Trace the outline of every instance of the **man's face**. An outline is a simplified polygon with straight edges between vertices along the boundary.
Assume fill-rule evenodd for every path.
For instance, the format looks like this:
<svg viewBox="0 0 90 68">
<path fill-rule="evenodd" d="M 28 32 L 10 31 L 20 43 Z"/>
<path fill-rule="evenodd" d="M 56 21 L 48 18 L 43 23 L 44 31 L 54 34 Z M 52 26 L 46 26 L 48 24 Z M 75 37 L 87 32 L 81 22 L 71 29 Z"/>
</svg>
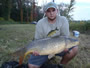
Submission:
<svg viewBox="0 0 90 68">
<path fill-rule="evenodd" d="M 48 19 L 52 20 L 56 19 L 57 11 L 57 9 L 53 8 L 49 8 L 46 12 L 46 17 L 47 15 Z"/>
</svg>

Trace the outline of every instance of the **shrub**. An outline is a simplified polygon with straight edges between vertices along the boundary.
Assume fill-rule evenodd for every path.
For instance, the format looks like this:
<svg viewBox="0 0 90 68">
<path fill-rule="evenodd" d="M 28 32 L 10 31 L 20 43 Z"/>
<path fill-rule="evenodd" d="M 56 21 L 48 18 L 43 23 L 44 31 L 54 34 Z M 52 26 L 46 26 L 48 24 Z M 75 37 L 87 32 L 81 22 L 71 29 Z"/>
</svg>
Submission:
<svg viewBox="0 0 90 68">
<path fill-rule="evenodd" d="M 70 22 L 70 29 L 71 31 L 76 30 L 80 31 L 81 32 L 85 32 L 90 30 L 90 22 L 86 22 L 85 20 L 85 22 L 81 21 L 79 22 Z"/>
<path fill-rule="evenodd" d="M 10 22 L 16 22 L 12 19 L 9 19 Z"/>
<path fill-rule="evenodd" d="M 4 21 L 5 19 L 2 17 L 0 17 L 0 21 Z"/>
</svg>

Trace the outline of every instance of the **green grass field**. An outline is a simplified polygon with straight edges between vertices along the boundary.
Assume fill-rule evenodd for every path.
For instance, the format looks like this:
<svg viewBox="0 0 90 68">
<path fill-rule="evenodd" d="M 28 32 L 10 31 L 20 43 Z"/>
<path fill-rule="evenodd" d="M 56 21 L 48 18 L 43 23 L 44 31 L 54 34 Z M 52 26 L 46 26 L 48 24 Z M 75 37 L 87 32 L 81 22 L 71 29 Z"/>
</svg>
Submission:
<svg viewBox="0 0 90 68">
<path fill-rule="evenodd" d="M 32 41 L 32 40 L 34 36 L 35 29 L 35 25 L 31 24 L 33 25 L 29 24 L 25 25 L 27 24 L 23 25 L 24 24 L 15 24 L 13 25 L 0 25 L 0 66 L 3 62 L 8 61 L 12 59 L 12 56 L 10 54 L 14 52 L 19 48 L 23 47 L 24 46 L 31 41 Z"/>
<path fill-rule="evenodd" d="M 11 24 L 7 25 L 0 25 L 0 67 L 2 63 L 8 61 L 12 60 L 13 58 L 11 54 L 17 50 L 18 49 L 24 46 L 29 43 L 29 42 L 33 40 L 34 35 L 35 31 L 35 25 L 31 24 Z M 80 34 L 80 38 L 79 36 L 80 42 L 79 51 L 77 56 L 69 63 L 67 64 L 66 68 L 90 68 L 90 44 L 89 39 L 90 41 L 90 35 L 82 34 Z M 18 57 L 18 55 L 14 60 L 18 61 L 19 60 Z M 27 59 L 26 61 L 23 62 L 27 63 Z M 57 60 L 58 59 L 54 60 L 57 61 Z"/>
</svg>

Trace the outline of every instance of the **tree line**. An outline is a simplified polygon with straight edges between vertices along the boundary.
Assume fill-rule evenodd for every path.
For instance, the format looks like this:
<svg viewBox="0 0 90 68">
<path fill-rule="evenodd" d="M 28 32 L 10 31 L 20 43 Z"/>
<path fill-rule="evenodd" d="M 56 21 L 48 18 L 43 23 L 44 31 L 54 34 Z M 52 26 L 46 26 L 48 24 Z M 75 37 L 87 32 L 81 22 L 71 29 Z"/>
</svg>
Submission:
<svg viewBox="0 0 90 68">
<path fill-rule="evenodd" d="M 4 20 L 10 20 L 11 19 L 15 21 L 21 21 L 21 22 L 25 21 L 26 22 L 37 21 L 41 18 L 43 17 L 43 12 L 39 11 L 42 9 L 42 6 L 38 6 L 37 4 L 38 3 L 34 1 L 36 0 L 0 0 L 0 17 L 4 18 Z M 60 13 L 62 16 L 66 16 L 69 20 L 72 20 L 72 15 L 69 14 L 73 11 L 74 8 L 75 0 L 71 0 L 70 3 L 71 4 L 66 4 L 62 3 L 58 4 L 59 9 Z"/>
</svg>

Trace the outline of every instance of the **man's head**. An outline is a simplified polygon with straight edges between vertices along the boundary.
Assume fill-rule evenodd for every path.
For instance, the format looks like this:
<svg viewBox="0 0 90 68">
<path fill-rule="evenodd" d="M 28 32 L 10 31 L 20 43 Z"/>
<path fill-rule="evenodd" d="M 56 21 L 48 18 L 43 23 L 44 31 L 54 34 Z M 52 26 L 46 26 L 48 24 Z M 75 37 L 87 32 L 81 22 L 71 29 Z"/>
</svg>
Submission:
<svg viewBox="0 0 90 68">
<path fill-rule="evenodd" d="M 56 19 L 57 13 L 58 13 L 57 6 L 54 2 L 50 2 L 44 6 L 44 11 L 46 15 L 48 18 L 48 19 L 52 20 Z"/>
</svg>

